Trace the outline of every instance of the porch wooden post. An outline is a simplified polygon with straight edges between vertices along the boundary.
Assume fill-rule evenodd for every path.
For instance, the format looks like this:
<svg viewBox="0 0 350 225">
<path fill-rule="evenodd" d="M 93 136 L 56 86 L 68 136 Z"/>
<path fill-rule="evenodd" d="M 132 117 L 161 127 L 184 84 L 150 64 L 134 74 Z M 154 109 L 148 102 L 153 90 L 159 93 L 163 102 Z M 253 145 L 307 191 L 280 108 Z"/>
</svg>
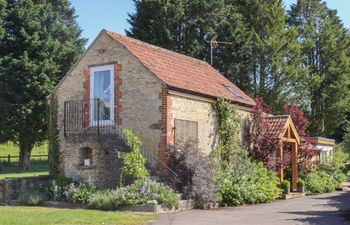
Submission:
<svg viewBox="0 0 350 225">
<path fill-rule="evenodd" d="M 297 161 L 298 149 L 298 145 L 296 142 L 292 144 L 292 189 L 293 191 L 297 191 L 297 186 L 298 170 Z"/>
<path fill-rule="evenodd" d="M 278 168 L 278 176 L 281 182 L 283 181 L 284 177 L 284 172 L 282 166 Z M 283 145 L 279 148 L 278 152 L 277 157 L 281 159 L 283 158 Z"/>
</svg>

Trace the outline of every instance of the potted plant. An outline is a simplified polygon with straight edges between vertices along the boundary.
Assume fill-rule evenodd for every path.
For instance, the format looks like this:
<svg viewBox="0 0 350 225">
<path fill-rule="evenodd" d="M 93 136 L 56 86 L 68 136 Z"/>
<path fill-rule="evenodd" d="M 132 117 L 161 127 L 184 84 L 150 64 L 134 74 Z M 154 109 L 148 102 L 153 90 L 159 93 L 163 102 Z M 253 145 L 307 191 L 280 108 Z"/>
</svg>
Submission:
<svg viewBox="0 0 350 225">
<path fill-rule="evenodd" d="M 303 180 L 299 180 L 297 183 L 297 191 L 303 193 L 305 192 L 305 182 Z"/>
<path fill-rule="evenodd" d="M 290 182 L 287 180 L 283 180 L 281 184 L 281 187 L 283 191 L 283 194 L 289 194 L 290 192 Z"/>
</svg>

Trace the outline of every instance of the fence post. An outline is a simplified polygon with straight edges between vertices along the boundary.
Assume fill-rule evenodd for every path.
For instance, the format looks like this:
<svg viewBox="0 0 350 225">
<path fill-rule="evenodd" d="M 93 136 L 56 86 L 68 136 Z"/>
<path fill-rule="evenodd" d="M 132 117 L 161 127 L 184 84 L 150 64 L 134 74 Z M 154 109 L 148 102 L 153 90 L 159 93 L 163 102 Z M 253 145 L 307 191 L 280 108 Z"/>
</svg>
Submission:
<svg viewBox="0 0 350 225">
<path fill-rule="evenodd" d="M 11 156 L 12 155 L 8 154 L 8 163 L 11 163 Z"/>
</svg>

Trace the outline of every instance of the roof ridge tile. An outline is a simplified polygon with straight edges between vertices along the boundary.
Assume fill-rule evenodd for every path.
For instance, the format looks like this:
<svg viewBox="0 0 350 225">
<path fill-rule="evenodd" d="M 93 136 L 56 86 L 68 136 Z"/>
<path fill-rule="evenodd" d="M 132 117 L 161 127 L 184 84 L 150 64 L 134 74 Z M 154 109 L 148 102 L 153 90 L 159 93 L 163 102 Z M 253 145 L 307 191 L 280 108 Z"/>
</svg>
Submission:
<svg viewBox="0 0 350 225">
<path fill-rule="evenodd" d="M 192 60 L 196 61 L 196 62 L 209 65 L 206 61 L 189 56 L 173 51 L 169 50 L 165 48 L 161 47 L 145 42 L 142 41 L 128 36 L 122 35 L 112 31 L 106 30 L 107 33 L 118 36 L 122 38 L 130 40 L 137 43 L 141 45 L 144 45 L 148 47 L 153 48 L 156 50 L 164 51 L 169 53 L 172 54 L 176 54 L 177 56 L 186 58 Z"/>
</svg>

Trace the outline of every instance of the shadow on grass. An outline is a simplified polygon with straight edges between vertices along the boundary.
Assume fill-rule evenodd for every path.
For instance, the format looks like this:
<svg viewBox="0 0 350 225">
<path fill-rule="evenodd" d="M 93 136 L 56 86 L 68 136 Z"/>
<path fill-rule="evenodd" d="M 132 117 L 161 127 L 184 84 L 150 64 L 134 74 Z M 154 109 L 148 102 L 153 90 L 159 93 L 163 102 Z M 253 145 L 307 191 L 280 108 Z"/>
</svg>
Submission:
<svg viewBox="0 0 350 225">
<path fill-rule="evenodd" d="M 46 175 L 48 174 L 48 162 L 46 161 L 32 161 L 28 171 L 24 172 L 21 172 L 18 166 L 18 162 L 6 163 L 3 168 L 0 172 L 0 179 L 6 178 L 25 177 L 31 176 Z"/>
<path fill-rule="evenodd" d="M 286 213 L 293 214 L 302 216 L 305 218 L 296 218 L 291 220 L 300 222 L 312 225 L 327 225 L 332 224 L 330 225 L 350 224 L 350 192 L 338 192 L 340 194 L 321 197 L 313 197 L 317 200 L 324 200 L 328 203 L 323 204 L 319 204 L 316 206 L 321 206 L 324 208 L 328 208 L 329 211 L 324 210 L 324 211 L 311 210 L 299 211 L 294 211 L 296 212 L 291 211 L 283 212 Z"/>
</svg>

